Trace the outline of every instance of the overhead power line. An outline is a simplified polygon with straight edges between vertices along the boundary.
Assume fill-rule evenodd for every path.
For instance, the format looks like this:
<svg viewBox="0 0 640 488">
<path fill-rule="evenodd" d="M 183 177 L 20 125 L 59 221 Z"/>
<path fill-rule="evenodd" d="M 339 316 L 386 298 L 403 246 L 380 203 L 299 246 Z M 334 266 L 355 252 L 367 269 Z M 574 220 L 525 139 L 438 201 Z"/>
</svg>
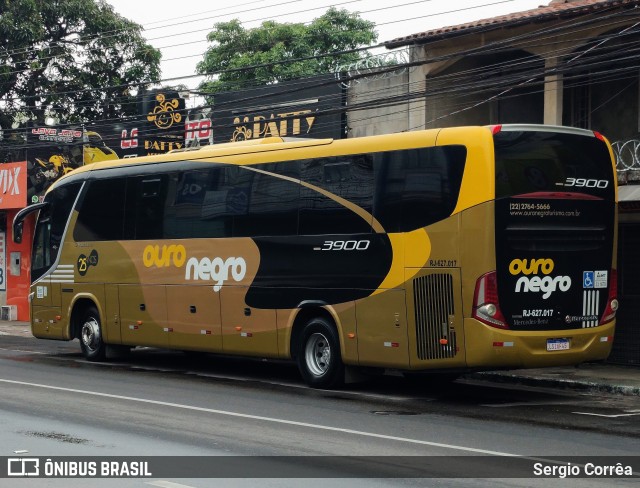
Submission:
<svg viewBox="0 0 640 488">
<path fill-rule="evenodd" d="M 512 42 L 516 43 L 528 39 L 530 40 L 541 34 L 549 34 L 568 29 L 563 25 L 550 28 L 545 28 L 529 33 L 495 42 L 479 48 L 468 49 L 462 52 L 436 58 L 429 60 L 428 62 L 450 59 L 458 55 L 471 55 L 485 53 L 489 53 L 493 50 L 500 49 L 508 45 Z M 209 76 L 235 72 L 240 72 L 255 69 L 272 67 L 278 65 L 291 63 L 313 59 L 318 59 L 357 52 L 361 52 L 377 48 L 384 47 L 384 44 L 376 44 L 378 45 L 364 47 L 300 58 L 289 59 L 278 62 L 267 63 L 246 67 L 229 69 L 209 74 Z M 204 75 L 188 75 L 140 83 L 115 85 L 100 88 L 103 89 L 121 89 L 159 84 L 171 82 L 177 82 L 196 77 L 201 77 Z M 568 24 L 577 27 L 608 19 L 617 16 L 621 16 L 625 12 L 615 12 L 608 16 L 592 18 L 579 22 L 575 22 Z M 69 95 L 92 91 L 96 88 L 88 88 L 82 90 L 60 91 L 48 95 Z M 15 98 L 6 98 L 5 101 L 15 101 L 21 99 Z M 423 61 L 417 64 L 425 64 Z"/>
<path fill-rule="evenodd" d="M 619 70 L 621 76 L 630 70 L 636 69 L 637 57 L 635 53 L 626 49 L 631 46 L 626 45 L 625 49 L 628 56 L 626 57 L 627 65 Z M 499 52 L 499 48 L 504 50 L 505 46 L 500 47 L 500 46 L 495 45 L 493 46 L 488 46 L 488 49 L 482 49 L 470 50 L 460 53 L 456 53 L 457 56 L 464 55 L 473 55 Z M 407 98 L 407 100 L 414 100 L 427 95 L 431 96 L 438 95 L 452 94 L 456 92 L 451 88 L 448 90 L 444 89 L 439 93 L 431 92 L 429 95 L 425 90 L 424 92 L 416 91 L 410 93 L 411 98 Z M 599 66 L 592 58 L 589 64 L 583 63 L 575 66 L 585 69 L 601 68 L 607 64 L 607 59 L 601 59 Z M 359 110 L 365 110 L 377 105 L 371 103 L 370 105 L 352 106 L 346 109 L 352 112 L 355 112 Z M 505 84 L 516 82 L 519 80 L 507 78 Z M 401 100 L 389 100 L 388 104 L 401 102 Z M 567 24 L 566 28 L 573 27 L 579 23 L 574 23 L 572 24 Z M 478 85 L 478 90 L 485 90 L 488 88 Z M 611 70 L 604 70 L 601 74 L 607 73 L 611 74 Z M 522 76 L 531 76 L 531 73 L 524 72 Z M 381 107 L 385 105 L 379 102 L 378 102 L 377 106 Z M 470 87 L 465 87 L 467 93 L 472 86 Z M 434 59 L 424 61 L 433 63 Z M 539 75 L 544 77 L 544 71 Z M 538 34 L 546 31 L 540 30 Z M 242 100 L 233 103 L 243 102 L 243 100 Z M 367 76 L 365 75 L 359 78 L 364 78 Z M 525 39 L 523 36 L 520 40 Z M 589 47 L 590 51 L 593 48 Z M 607 56 L 605 54 L 600 56 Z M 430 81 L 434 79 L 431 77 Z M 613 15 L 611 18 L 614 19 Z"/>
</svg>

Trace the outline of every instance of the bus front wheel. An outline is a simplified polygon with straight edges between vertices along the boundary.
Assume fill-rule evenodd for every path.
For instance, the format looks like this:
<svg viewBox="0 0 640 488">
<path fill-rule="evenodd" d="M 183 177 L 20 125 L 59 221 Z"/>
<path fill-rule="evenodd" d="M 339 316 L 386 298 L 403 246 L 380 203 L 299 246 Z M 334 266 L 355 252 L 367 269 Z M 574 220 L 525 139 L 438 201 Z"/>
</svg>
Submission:
<svg viewBox="0 0 640 488">
<path fill-rule="evenodd" d="M 101 361 L 105 359 L 106 355 L 106 345 L 103 340 L 99 313 L 95 307 L 91 306 L 86 309 L 82 315 L 80 323 L 80 343 L 82 352 L 85 358 L 90 361 Z"/>
<path fill-rule="evenodd" d="M 339 387 L 344 381 L 344 366 L 341 358 L 339 337 L 335 328 L 326 320 L 322 318 L 315 318 L 308 322 L 304 327 L 301 333 L 297 355 L 297 363 L 302 376 L 308 385 L 314 388 L 324 388 L 328 389 Z"/>
</svg>

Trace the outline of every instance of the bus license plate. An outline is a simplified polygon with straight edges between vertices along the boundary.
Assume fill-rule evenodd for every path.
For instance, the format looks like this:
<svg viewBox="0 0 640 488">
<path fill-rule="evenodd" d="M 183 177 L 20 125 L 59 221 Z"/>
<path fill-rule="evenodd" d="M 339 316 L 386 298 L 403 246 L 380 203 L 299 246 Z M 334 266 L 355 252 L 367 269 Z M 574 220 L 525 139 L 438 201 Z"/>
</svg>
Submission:
<svg viewBox="0 0 640 488">
<path fill-rule="evenodd" d="M 558 339 L 547 339 L 547 351 L 570 350 L 570 344 L 569 339 L 563 338 Z"/>
</svg>

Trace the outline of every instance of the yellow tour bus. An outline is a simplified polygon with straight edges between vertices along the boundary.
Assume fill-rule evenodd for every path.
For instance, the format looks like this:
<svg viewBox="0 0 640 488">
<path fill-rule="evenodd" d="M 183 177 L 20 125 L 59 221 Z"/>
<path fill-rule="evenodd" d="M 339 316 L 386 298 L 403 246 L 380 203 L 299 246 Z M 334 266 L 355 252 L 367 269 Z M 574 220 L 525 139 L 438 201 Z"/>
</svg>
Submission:
<svg viewBox="0 0 640 488">
<path fill-rule="evenodd" d="M 23 218 L 38 211 L 33 244 L 30 299 L 32 330 L 34 337 L 59 340 L 79 339 L 86 360 L 101 361 L 111 349 L 128 349 L 138 346 L 295 360 L 304 379 L 312 387 L 329 388 L 341 385 L 347 367 L 370 367 L 408 373 L 553 366 L 605 359 L 611 350 L 618 304 L 616 263 L 617 185 L 610 143 L 598 133 L 581 129 L 535 125 L 446 128 L 341 140 L 286 140 L 275 138 L 224 144 L 148 157 L 98 162 L 78 169 L 60 179 L 48 191 L 43 202 L 24 209 L 14 220 L 15 235 L 20 238 Z"/>
</svg>

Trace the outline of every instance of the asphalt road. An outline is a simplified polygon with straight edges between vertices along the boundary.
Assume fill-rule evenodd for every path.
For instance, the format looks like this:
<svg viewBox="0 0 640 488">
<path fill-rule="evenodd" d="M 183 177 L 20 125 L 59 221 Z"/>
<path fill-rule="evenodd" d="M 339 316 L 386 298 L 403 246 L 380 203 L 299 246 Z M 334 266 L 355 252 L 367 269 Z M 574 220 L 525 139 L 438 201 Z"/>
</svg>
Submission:
<svg viewBox="0 0 640 488">
<path fill-rule="evenodd" d="M 615 463 L 640 452 L 640 401 L 638 397 L 592 395 L 459 380 L 446 388 L 410 384 L 397 375 L 351 384 L 339 391 L 320 391 L 307 388 L 290 364 L 207 356 L 193 358 L 178 352 L 149 349 L 135 350 L 129 358 L 98 364 L 85 362 L 76 343 L 40 341 L 30 337 L 0 336 L 0 456 L 126 456 L 134 460 L 147 456 L 166 456 L 167 467 L 155 464 L 157 476 L 135 479 L 72 480 L 66 479 L 0 479 L 0 486 L 156 486 L 170 488 L 221 486 L 327 486 L 328 477 L 331 486 L 496 486 L 496 481 L 464 477 L 482 475 L 482 466 L 499 459 L 497 471 L 503 486 L 544 486 L 561 481 L 564 486 L 625 486 L 637 480 L 605 479 L 546 480 L 520 477 L 517 460 L 503 461 L 514 454 L 528 459 L 560 460 L 567 456 L 587 456 Z M 170 465 L 180 455 L 204 462 L 190 476 L 171 476 Z M 416 479 L 412 456 L 428 464 L 430 479 Z M 209 480 L 212 469 L 226 478 Z M 221 464 L 219 456 L 231 456 Z M 379 456 L 357 459 L 353 456 Z M 471 456 L 461 461 L 456 456 Z"/>
</svg>

